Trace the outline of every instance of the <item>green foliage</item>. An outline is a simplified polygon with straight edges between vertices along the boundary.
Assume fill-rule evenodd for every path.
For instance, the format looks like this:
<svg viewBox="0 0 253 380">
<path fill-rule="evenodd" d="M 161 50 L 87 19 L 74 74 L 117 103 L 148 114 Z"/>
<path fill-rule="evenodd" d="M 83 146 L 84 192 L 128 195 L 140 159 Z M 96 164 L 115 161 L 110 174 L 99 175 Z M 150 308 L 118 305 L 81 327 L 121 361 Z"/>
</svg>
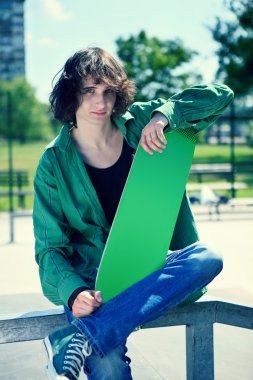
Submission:
<svg viewBox="0 0 253 380">
<path fill-rule="evenodd" d="M 236 93 L 241 95 L 246 94 L 253 89 L 253 2 L 248 0 L 225 0 L 224 3 L 229 10 L 232 17 L 226 21 L 222 18 L 217 17 L 215 27 L 211 29 L 214 40 L 220 44 L 217 53 L 219 59 L 219 67 L 217 73 L 217 77 L 220 78 L 228 84 Z"/>
<path fill-rule="evenodd" d="M 36 98 L 34 90 L 24 77 L 18 77 L 10 81 L 0 81 L 0 137 L 7 138 L 10 133 L 10 129 L 9 125 L 11 122 L 11 138 L 18 140 L 21 144 L 29 140 L 33 140 L 48 139 L 52 137 L 52 130 L 48 112 L 48 106 L 39 102 Z"/>
<path fill-rule="evenodd" d="M 137 35 L 125 39 L 121 37 L 116 40 L 117 48 L 117 53 L 122 62 L 125 69 L 129 77 L 136 83 L 137 89 L 136 100 L 145 101 L 160 97 L 166 98 L 185 87 L 197 82 L 201 80 L 201 76 L 187 70 L 183 65 L 190 62 L 197 53 L 185 47 L 180 39 L 162 41 L 156 37 L 148 37 L 143 30 Z"/>
<path fill-rule="evenodd" d="M 250 121 L 248 125 L 248 141 L 247 141 L 249 146 L 252 147 L 253 147 L 253 121 Z"/>
</svg>

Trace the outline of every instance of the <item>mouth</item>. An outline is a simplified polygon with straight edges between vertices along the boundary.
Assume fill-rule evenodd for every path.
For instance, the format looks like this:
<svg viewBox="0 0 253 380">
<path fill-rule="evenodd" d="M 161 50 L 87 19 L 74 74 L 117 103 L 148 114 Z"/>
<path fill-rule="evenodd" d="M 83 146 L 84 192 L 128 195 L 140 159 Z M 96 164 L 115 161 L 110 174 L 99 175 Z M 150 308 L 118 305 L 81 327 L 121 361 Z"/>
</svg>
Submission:
<svg viewBox="0 0 253 380">
<path fill-rule="evenodd" d="M 97 116 L 103 116 L 107 113 L 104 111 L 94 111 L 91 113 Z"/>
</svg>

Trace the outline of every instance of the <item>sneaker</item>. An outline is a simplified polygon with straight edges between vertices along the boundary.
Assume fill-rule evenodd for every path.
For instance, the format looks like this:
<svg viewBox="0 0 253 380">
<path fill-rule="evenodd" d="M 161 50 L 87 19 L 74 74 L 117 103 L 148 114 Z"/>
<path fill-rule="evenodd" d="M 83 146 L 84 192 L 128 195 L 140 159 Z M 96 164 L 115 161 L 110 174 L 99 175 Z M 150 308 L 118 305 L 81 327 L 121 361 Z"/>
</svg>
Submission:
<svg viewBox="0 0 253 380">
<path fill-rule="evenodd" d="M 61 379 L 76 380 L 78 379 L 86 357 L 90 356 L 92 352 L 92 349 L 86 338 L 78 331 L 76 327 L 71 325 L 71 326 L 61 329 L 51 334 L 43 340 L 47 352 L 48 358 L 47 372 L 49 379 Z"/>
</svg>

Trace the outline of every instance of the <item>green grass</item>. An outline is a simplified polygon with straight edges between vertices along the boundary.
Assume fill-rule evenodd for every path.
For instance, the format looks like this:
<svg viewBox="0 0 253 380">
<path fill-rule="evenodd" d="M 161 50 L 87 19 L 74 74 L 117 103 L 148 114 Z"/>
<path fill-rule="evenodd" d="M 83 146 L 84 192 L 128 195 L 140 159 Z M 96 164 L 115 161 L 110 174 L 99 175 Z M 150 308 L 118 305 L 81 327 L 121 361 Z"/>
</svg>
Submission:
<svg viewBox="0 0 253 380">
<path fill-rule="evenodd" d="M 226 163 L 230 162 L 231 151 L 230 150 L 230 146 L 220 145 L 221 146 L 215 145 L 197 145 L 195 151 L 193 163 Z M 245 182 L 249 186 L 245 189 L 237 190 L 236 195 L 238 197 L 253 197 L 253 172 L 240 172 L 240 166 L 238 166 L 236 177 L 236 182 Z M 235 164 L 244 164 L 242 163 L 250 164 L 252 169 L 253 163 L 253 147 L 242 145 L 239 146 L 235 146 L 234 155 L 235 153 Z M 219 191 L 219 194 L 229 196 L 231 192 L 227 191 Z M 204 179 L 210 179 L 210 176 L 209 176 Z M 218 180 L 213 178 L 214 182 Z"/>
<path fill-rule="evenodd" d="M 230 161 L 230 147 L 223 145 L 218 146 L 218 145 L 212 146 L 214 145 L 197 145 L 194 156 L 194 163 L 224 163 Z M 235 146 L 235 152 L 236 162 L 240 163 L 245 162 L 251 162 L 253 165 L 253 147 L 245 146 Z"/>
<path fill-rule="evenodd" d="M 33 180 L 35 173 L 40 157 L 43 152 L 44 148 L 47 144 L 47 142 L 35 142 L 22 145 L 15 143 L 13 145 L 13 166 L 14 170 L 23 169 L 28 171 L 29 175 L 29 185 L 23 189 L 33 189 Z M 8 154 L 7 143 L 3 141 L 0 141 L 0 170 L 8 169 Z M 0 211 L 8 210 L 8 197 L 0 197 Z M 26 196 L 26 207 L 30 210 L 33 206 L 33 196 Z M 18 208 L 17 207 L 17 197 L 14 197 L 14 209 Z M 7 187 L 0 187 L 1 190 L 7 190 Z"/>
<path fill-rule="evenodd" d="M 13 165 L 14 169 L 24 169 L 29 171 L 29 179 L 30 185 L 26 188 L 32 190 L 33 186 L 33 180 L 37 165 L 40 157 L 43 152 L 44 148 L 47 144 L 47 142 L 35 142 L 22 145 L 15 143 L 13 145 Z M 230 161 L 230 146 L 197 145 L 194 158 L 194 163 L 222 163 Z M 240 190 L 236 193 L 238 197 L 253 197 L 253 173 L 239 173 L 236 178 L 237 181 L 246 182 L 249 187 L 246 189 Z M 250 162 L 253 166 L 253 148 L 246 146 L 235 146 L 235 151 L 236 163 Z M 8 154 L 7 143 L 0 140 L 0 170 L 7 169 L 8 167 Z M 0 211 L 8 210 L 8 198 L 0 197 Z M 33 203 L 33 196 L 26 197 L 26 207 L 31 210 Z M 17 208 L 17 199 L 14 199 L 14 207 Z M 8 190 L 1 186 L 0 190 Z M 217 183 L 217 178 L 213 178 Z"/>
</svg>

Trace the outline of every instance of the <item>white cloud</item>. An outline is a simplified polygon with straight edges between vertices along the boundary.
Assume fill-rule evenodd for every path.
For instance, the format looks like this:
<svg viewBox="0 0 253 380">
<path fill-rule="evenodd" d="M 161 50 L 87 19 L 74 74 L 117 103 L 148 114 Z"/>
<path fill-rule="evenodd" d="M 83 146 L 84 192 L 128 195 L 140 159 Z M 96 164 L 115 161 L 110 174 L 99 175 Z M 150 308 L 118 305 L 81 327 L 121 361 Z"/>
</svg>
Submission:
<svg viewBox="0 0 253 380">
<path fill-rule="evenodd" d="M 50 18 L 56 21 L 65 21 L 72 18 L 73 17 L 73 13 L 66 11 L 62 5 L 59 0 L 43 0 L 42 3 L 47 14 Z"/>
<path fill-rule="evenodd" d="M 58 46 L 58 43 L 54 40 L 52 38 L 46 37 L 42 37 L 40 38 L 39 39 L 39 44 L 44 47 L 49 48 L 54 48 Z"/>
</svg>

